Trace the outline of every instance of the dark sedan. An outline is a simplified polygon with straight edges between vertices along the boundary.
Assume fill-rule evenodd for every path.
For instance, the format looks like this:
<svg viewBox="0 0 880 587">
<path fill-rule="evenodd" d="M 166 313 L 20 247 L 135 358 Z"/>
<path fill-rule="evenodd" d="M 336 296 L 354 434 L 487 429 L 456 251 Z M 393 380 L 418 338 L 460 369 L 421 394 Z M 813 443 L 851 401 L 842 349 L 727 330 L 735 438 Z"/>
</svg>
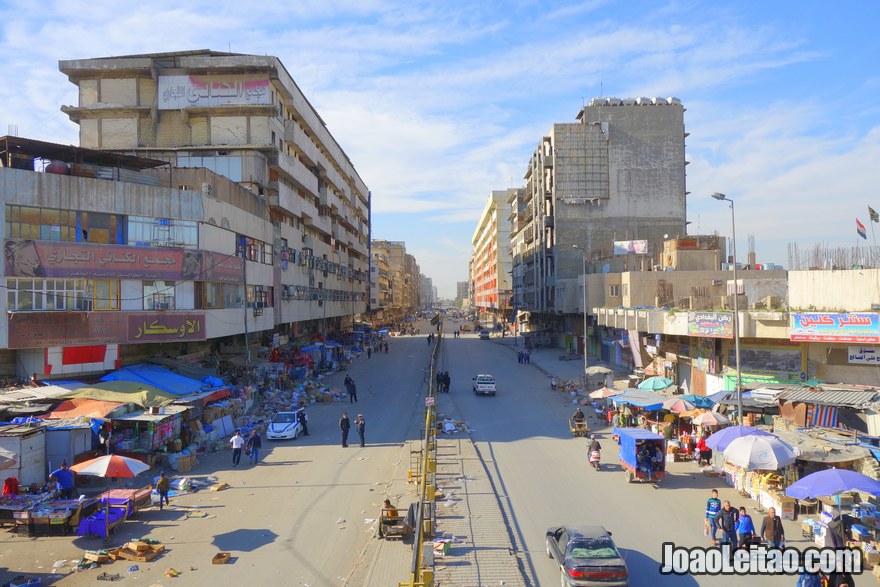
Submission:
<svg viewBox="0 0 880 587">
<path fill-rule="evenodd" d="M 570 527 L 563 526 L 549 528 L 546 535 L 546 551 L 549 557 L 554 559 L 561 568 L 561 587 L 588 586 L 621 587 L 628 586 L 628 572 L 626 564 L 608 532 L 601 526 L 584 526 Z"/>
</svg>

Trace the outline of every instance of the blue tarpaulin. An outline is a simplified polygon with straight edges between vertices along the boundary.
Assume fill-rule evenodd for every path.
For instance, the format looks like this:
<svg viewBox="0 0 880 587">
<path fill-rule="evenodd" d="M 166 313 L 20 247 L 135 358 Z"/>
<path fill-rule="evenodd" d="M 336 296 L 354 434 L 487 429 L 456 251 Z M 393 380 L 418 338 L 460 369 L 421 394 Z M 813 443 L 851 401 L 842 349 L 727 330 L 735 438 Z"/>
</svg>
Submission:
<svg viewBox="0 0 880 587">
<path fill-rule="evenodd" d="M 143 363 L 126 367 L 108 374 L 101 378 L 101 381 L 127 381 L 151 385 L 166 392 L 177 395 L 185 395 L 209 390 L 213 388 L 201 382 L 175 373 L 167 369 L 155 365 Z"/>
</svg>

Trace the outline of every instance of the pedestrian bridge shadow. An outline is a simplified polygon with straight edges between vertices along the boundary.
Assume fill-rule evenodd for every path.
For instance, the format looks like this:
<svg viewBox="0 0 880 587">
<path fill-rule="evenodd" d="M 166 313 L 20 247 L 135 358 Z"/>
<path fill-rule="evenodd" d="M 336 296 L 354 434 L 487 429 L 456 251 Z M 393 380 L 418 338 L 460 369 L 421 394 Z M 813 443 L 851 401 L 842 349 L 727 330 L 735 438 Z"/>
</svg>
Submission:
<svg viewBox="0 0 880 587">
<path fill-rule="evenodd" d="M 626 563 L 629 574 L 630 585 L 649 585 L 653 587 L 662 586 L 695 586 L 699 584 L 695 578 L 688 575 L 662 575 L 659 571 L 661 567 L 660 561 L 654 559 L 638 551 L 620 548 L 621 553 Z"/>
<path fill-rule="evenodd" d="M 248 552 L 256 550 L 273 542 L 278 538 L 277 534 L 267 529 L 240 529 L 231 532 L 215 535 L 212 543 L 221 551 L 243 551 Z"/>
</svg>

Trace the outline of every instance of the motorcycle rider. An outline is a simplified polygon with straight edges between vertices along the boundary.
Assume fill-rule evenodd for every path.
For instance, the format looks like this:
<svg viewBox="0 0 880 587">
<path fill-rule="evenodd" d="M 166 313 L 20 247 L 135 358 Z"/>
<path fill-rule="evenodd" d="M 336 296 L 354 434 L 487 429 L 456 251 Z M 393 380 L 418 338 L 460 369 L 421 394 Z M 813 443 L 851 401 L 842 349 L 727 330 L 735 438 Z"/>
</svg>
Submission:
<svg viewBox="0 0 880 587">
<path fill-rule="evenodd" d="M 588 451 L 590 464 L 594 466 L 598 471 L 601 458 L 600 456 L 601 446 L 595 435 L 590 435 L 590 443 Z"/>
<path fill-rule="evenodd" d="M 590 438 L 591 441 L 589 447 L 589 452 L 591 453 L 595 451 L 600 452 L 601 450 L 601 446 L 595 435 L 591 435 Z"/>
</svg>

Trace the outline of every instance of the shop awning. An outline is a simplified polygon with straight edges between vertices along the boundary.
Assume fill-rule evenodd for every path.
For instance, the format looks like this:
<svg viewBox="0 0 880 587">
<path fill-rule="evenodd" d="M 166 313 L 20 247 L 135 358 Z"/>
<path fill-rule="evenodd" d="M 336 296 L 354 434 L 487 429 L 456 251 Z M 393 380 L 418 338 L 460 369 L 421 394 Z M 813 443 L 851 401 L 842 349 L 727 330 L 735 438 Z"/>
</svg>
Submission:
<svg viewBox="0 0 880 587">
<path fill-rule="evenodd" d="M 870 451 L 865 448 L 852 444 L 852 439 L 826 432 L 811 433 L 787 430 L 775 430 L 773 434 L 800 450 L 799 460 L 824 463 L 839 463 L 857 460 L 870 456 Z"/>
<path fill-rule="evenodd" d="M 88 398 L 106 401 L 112 401 L 126 403 L 134 403 L 143 407 L 163 406 L 179 398 L 152 386 L 126 381 L 109 381 L 95 384 L 67 392 L 66 398 Z"/>
<path fill-rule="evenodd" d="M 129 413 L 119 417 L 113 418 L 113 422 L 159 422 L 172 417 L 185 411 L 190 408 L 185 406 L 169 405 L 161 408 L 164 413 L 156 414 L 152 414 L 145 411 Z"/>
<path fill-rule="evenodd" d="M 621 395 L 612 398 L 612 402 L 616 405 L 630 405 L 641 408 L 648 411 L 653 411 L 661 409 L 664 401 L 669 398 L 653 392 L 645 390 L 631 389 Z"/>
<path fill-rule="evenodd" d="M 49 420 L 72 419 L 82 417 L 103 419 L 116 410 L 126 404 L 119 402 L 98 400 L 87 398 L 75 398 L 64 401 L 51 412 L 43 417 Z"/>
</svg>

